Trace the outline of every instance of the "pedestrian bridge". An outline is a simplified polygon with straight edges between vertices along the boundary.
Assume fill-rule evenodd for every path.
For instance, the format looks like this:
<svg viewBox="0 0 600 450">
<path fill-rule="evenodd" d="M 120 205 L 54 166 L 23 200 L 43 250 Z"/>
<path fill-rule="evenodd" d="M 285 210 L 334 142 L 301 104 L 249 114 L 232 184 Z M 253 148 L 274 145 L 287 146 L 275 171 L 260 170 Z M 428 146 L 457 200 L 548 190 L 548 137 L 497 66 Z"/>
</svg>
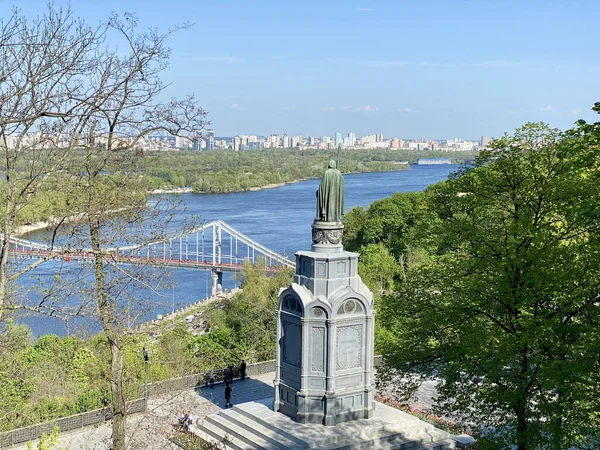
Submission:
<svg viewBox="0 0 600 450">
<path fill-rule="evenodd" d="M 286 257 L 262 245 L 221 220 L 216 220 L 186 232 L 169 236 L 162 240 L 142 244 L 104 249 L 104 253 L 118 263 L 157 265 L 201 269 L 210 269 L 214 271 L 239 271 L 247 261 L 268 271 L 276 271 L 281 269 L 294 267 L 294 263 Z M 14 237 L 9 240 L 11 254 L 16 257 L 27 258 L 62 259 L 67 261 L 79 259 L 91 259 L 94 255 L 91 249 L 73 249 L 67 246 L 61 247 Z"/>
</svg>

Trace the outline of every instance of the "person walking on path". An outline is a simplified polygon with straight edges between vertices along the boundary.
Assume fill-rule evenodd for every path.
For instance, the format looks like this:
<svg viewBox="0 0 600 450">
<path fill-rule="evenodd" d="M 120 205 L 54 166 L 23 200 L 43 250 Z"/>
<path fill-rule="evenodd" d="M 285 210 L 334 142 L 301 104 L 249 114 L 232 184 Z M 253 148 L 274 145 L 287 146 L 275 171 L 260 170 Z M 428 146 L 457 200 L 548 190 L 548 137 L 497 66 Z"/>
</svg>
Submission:
<svg viewBox="0 0 600 450">
<path fill-rule="evenodd" d="M 228 378 L 230 385 L 233 381 L 234 375 L 234 370 L 233 365 L 230 365 L 228 368 Z"/>
<path fill-rule="evenodd" d="M 231 402 L 231 395 L 232 389 L 230 383 L 226 381 L 225 394 L 224 392 L 226 402 L 225 403 L 225 408 L 233 406 Z"/>
<path fill-rule="evenodd" d="M 246 376 L 246 363 L 243 359 L 240 365 L 240 378 L 241 380 L 245 380 Z"/>
</svg>

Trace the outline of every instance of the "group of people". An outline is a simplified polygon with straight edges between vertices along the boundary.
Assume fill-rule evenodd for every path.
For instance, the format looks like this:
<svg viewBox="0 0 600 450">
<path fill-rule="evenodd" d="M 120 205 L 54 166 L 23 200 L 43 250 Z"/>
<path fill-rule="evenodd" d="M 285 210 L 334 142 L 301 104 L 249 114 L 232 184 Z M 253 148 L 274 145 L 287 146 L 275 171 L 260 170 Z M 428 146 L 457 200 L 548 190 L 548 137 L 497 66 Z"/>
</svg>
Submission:
<svg viewBox="0 0 600 450">
<path fill-rule="evenodd" d="M 231 402 L 232 384 L 234 376 L 234 368 L 232 364 L 228 368 L 224 369 L 224 376 L 225 388 L 224 392 L 225 400 L 225 408 L 233 406 Z M 179 423 L 178 431 L 182 431 L 189 432 L 193 421 L 193 417 L 190 410 L 188 410 L 183 412 L 182 416 L 178 419 Z M 242 360 L 239 369 L 240 380 L 246 380 L 246 364 L 245 360 Z M 212 371 L 207 374 L 209 387 L 213 388 L 215 383 L 215 379 Z"/>
<path fill-rule="evenodd" d="M 223 370 L 223 381 L 227 384 L 231 384 L 233 381 L 235 373 L 233 364 Z M 213 388 L 215 383 L 215 377 L 213 371 L 211 371 L 206 374 L 206 381 L 210 388 Z M 245 380 L 246 376 L 246 363 L 243 359 L 239 368 L 239 375 L 241 380 Z"/>
</svg>

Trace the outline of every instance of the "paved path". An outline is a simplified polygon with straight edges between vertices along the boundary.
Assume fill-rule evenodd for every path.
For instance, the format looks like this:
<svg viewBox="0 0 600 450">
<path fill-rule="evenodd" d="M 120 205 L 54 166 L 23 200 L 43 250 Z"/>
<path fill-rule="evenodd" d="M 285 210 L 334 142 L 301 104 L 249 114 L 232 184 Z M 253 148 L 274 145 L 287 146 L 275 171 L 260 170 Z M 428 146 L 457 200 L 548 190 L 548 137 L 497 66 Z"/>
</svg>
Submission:
<svg viewBox="0 0 600 450">
<path fill-rule="evenodd" d="M 183 411 L 190 409 L 195 419 L 201 418 L 214 413 L 223 408 L 225 402 L 224 395 L 224 383 L 217 383 L 213 388 L 203 387 L 197 391 L 192 390 L 182 391 L 151 398 L 148 402 L 148 412 L 127 418 L 127 450 L 181 450 L 171 442 L 166 438 L 177 428 L 177 418 L 181 416 Z M 63 447 L 68 450 L 106 450 L 110 449 L 111 428 L 109 423 L 103 425 L 61 435 L 59 441 L 59 448 Z M 276 373 L 268 373 L 252 379 L 234 381 L 231 402 L 235 404 L 258 400 L 273 396 L 273 380 Z M 436 391 L 433 382 L 428 382 L 417 393 L 418 399 L 410 404 L 423 409 L 428 409 L 432 406 Z M 14 447 L 14 450 L 26 450 L 26 446 Z"/>
<path fill-rule="evenodd" d="M 195 419 L 215 413 L 222 408 L 225 402 L 224 395 L 224 385 L 220 383 L 211 388 L 204 387 L 196 391 L 192 390 L 183 391 L 152 398 L 148 401 L 148 412 L 127 418 L 127 450 L 182 450 L 167 439 L 168 435 L 174 432 L 177 426 L 177 418 L 181 416 L 184 410 L 190 409 Z M 103 425 L 61 435 L 59 439 L 59 448 L 63 447 L 68 450 L 110 450 L 111 427 L 109 423 Z M 256 378 L 244 380 L 237 380 L 233 382 L 232 403 L 241 403 L 265 398 L 273 395 L 273 385 L 274 373 L 269 373 Z M 14 447 L 14 450 L 25 450 L 26 446 Z"/>
</svg>

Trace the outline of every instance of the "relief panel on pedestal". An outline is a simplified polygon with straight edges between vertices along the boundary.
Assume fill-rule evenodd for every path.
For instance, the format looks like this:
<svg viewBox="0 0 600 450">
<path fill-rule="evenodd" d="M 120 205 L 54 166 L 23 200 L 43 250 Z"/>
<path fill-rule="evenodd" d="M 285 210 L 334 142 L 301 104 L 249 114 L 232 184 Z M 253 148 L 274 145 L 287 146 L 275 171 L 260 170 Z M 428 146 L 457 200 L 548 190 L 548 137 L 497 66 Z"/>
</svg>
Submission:
<svg viewBox="0 0 600 450">
<path fill-rule="evenodd" d="M 358 368 L 362 367 L 363 342 L 362 329 L 362 325 L 356 324 L 358 325 L 338 326 L 336 333 L 336 371 L 339 371 Z"/>
<path fill-rule="evenodd" d="M 325 336 L 325 327 L 317 327 L 313 326 L 311 336 L 312 341 L 311 356 L 311 372 L 324 372 L 325 354 L 325 347 L 326 343 Z"/>
</svg>

